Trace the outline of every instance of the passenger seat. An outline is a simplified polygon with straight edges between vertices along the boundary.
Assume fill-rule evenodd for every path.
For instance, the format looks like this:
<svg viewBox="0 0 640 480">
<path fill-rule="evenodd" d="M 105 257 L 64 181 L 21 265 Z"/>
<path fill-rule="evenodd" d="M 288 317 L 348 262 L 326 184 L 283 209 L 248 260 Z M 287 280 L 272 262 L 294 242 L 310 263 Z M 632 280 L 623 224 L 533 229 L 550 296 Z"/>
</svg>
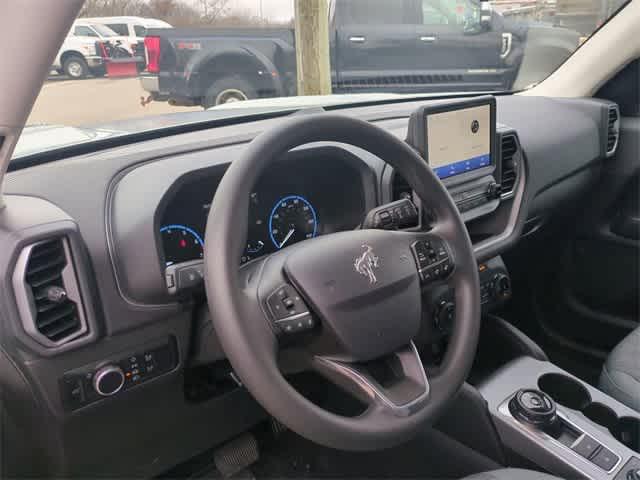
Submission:
<svg viewBox="0 0 640 480">
<path fill-rule="evenodd" d="M 637 328 L 620 343 L 610 354 L 605 363 L 601 374 L 600 383 L 601 390 L 633 409 L 640 412 L 640 328 Z"/>
</svg>

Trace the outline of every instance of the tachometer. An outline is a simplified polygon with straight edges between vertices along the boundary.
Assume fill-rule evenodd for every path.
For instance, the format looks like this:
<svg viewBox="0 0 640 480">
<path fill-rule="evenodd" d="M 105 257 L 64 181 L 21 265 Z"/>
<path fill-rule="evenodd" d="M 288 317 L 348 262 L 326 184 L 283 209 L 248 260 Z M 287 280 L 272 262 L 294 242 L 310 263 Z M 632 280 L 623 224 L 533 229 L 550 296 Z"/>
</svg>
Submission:
<svg viewBox="0 0 640 480">
<path fill-rule="evenodd" d="M 293 195 L 282 198 L 278 201 L 273 208 L 269 220 L 269 235 L 277 250 L 284 247 L 303 240 L 312 238 L 316 236 L 318 225 L 316 212 L 311 203 L 301 196 Z"/>
<path fill-rule="evenodd" d="M 167 266 L 172 264 L 195 260 L 203 258 L 203 241 L 201 237 L 195 230 L 183 225 L 165 225 L 160 230 L 161 233 L 166 264 Z"/>
</svg>

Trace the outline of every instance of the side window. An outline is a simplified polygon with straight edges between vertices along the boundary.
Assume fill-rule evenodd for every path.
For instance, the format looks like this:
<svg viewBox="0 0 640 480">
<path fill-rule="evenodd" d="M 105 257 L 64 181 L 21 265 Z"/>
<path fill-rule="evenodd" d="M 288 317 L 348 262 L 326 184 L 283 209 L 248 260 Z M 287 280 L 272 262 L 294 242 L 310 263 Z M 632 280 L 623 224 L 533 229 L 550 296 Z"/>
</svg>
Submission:
<svg viewBox="0 0 640 480">
<path fill-rule="evenodd" d="M 433 5 L 431 0 L 423 0 L 422 8 L 423 22 L 421 22 L 425 25 L 445 25 L 449 24 L 449 20 L 446 15 L 445 15 Z"/>
<path fill-rule="evenodd" d="M 147 30 L 144 26 L 140 25 L 134 25 L 134 32 L 136 37 L 145 37 L 146 35 Z"/>
<path fill-rule="evenodd" d="M 477 25 L 480 21 L 480 5 L 479 1 L 469 0 L 422 0 L 423 25 L 441 25 L 446 24 L 459 26 L 465 29 L 469 26 Z"/>
<path fill-rule="evenodd" d="M 347 0 L 348 4 L 348 15 L 349 23 L 359 25 L 387 25 L 411 23 L 406 21 L 405 6 L 408 0 Z"/>
<path fill-rule="evenodd" d="M 98 37 L 98 35 L 90 28 L 86 26 L 76 26 L 74 29 L 74 35 L 78 36 L 89 37 Z"/>
<path fill-rule="evenodd" d="M 128 26 L 129 25 L 120 23 L 121 24 L 107 24 L 108 27 L 119 35 L 122 36 L 129 36 Z"/>
</svg>

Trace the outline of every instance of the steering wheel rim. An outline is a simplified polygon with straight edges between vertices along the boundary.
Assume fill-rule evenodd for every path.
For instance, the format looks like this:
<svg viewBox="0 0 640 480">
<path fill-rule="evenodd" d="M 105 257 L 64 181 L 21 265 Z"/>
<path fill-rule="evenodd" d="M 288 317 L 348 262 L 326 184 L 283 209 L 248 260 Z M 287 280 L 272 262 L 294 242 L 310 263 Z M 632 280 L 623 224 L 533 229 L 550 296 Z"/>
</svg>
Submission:
<svg viewBox="0 0 640 480">
<path fill-rule="evenodd" d="M 463 384 L 471 367 L 477 346 L 480 322 L 480 297 L 477 267 L 468 233 L 453 201 L 442 184 L 421 157 L 402 140 L 367 122 L 336 114 L 318 114 L 292 118 L 256 137 L 241 156 L 230 165 L 217 189 L 208 217 L 204 251 L 206 292 L 214 328 L 230 363 L 251 394 L 268 412 L 297 433 L 318 443 L 347 450 L 370 450 L 390 447 L 410 438 L 427 422 L 432 421 Z M 269 269 L 292 270 L 287 257 L 318 239 L 302 242 L 270 256 L 243 273 L 238 265 L 246 239 L 250 192 L 266 169 L 290 150 L 299 146 L 320 141 L 350 144 L 368 151 L 388 163 L 406 179 L 425 205 L 429 205 L 436 219 L 434 228 L 428 233 L 444 238 L 454 255 L 455 269 L 450 282 L 455 291 L 456 311 L 453 332 L 438 375 L 430 378 L 424 399 L 417 407 L 392 413 L 374 402 L 364 414 L 356 418 L 344 417 L 329 412 L 307 400 L 286 381 L 278 366 L 278 338 L 269 322 L 264 300 L 250 285 L 263 277 Z M 339 245 L 342 240 L 354 242 L 380 235 L 362 230 L 358 238 L 350 239 L 348 234 L 324 241 L 329 245 Z M 384 241 L 404 242 L 405 238 L 397 234 L 393 238 L 385 236 Z M 405 290 L 415 292 L 412 284 Z M 297 259 L 309 256 L 298 254 Z"/>
</svg>

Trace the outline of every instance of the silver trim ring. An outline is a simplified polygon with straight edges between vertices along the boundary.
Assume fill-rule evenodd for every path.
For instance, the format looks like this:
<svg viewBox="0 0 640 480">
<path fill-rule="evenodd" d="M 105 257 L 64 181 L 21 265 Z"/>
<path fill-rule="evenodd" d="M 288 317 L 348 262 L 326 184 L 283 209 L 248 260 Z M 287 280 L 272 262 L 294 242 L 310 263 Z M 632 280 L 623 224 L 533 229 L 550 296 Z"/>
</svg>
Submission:
<svg viewBox="0 0 640 480">
<path fill-rule="evenodd" d="M 120 367 L 113 365 L 108 365 L 98 370 L 94 376 L 93 381 L 93 386 L 96 392 L 100 395 L 106 397 L 114 395 L 120 391 L 124 387 L 125 381 L 125 377 L 124 373 Z M 112 392 L 107 393 L 100 390 L 100 381 L 107 375 L 111 374 L 115 373 L 120 376 L 121 382 L 119 386 Z"/>
<path fill-rule="evenodd" d="M 238 89 L 225 89 L 216 96 L 215 105 L 220 105 L 228 103 L 233 103 L 248 100 L 247 94 Z"/>
<path fill-rule="evenodd" d="M 82 76 L 84 70 L 82 66 L 79 61 L 75 60 L 73 60 L 67 64 L 67 72 L 70 76 L 74 78 L 78 78 Z"/>
</svg>

